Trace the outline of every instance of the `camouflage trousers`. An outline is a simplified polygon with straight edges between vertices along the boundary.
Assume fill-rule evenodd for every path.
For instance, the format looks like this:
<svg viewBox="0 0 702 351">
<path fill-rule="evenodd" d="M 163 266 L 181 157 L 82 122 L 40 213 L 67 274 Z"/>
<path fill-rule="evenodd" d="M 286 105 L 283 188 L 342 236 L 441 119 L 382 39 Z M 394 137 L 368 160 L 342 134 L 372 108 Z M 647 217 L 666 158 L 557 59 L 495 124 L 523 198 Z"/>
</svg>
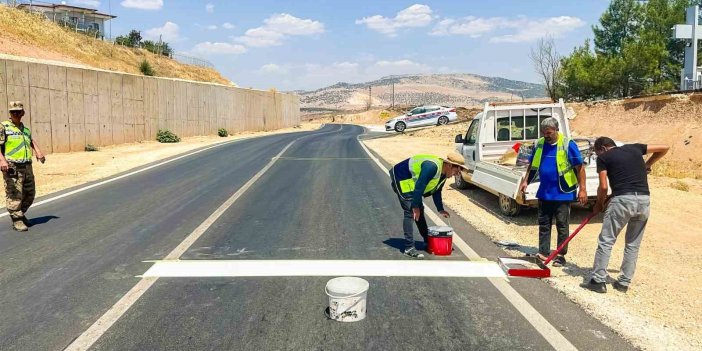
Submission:
<svg viewBox="0 0 702 351">
<path fill-rule="evenodd" d="M 8 175 L 8 172 L 3 172 L 6 196 L 6 207 L 12 219 L 20 219 L 24 217 L 25 213 L 33 203 L 36 194 L 34 177 L 31 163 L 21 164 L 10 163 L 10 167 L 15 169 L 15 175 Z"/>
</svg>

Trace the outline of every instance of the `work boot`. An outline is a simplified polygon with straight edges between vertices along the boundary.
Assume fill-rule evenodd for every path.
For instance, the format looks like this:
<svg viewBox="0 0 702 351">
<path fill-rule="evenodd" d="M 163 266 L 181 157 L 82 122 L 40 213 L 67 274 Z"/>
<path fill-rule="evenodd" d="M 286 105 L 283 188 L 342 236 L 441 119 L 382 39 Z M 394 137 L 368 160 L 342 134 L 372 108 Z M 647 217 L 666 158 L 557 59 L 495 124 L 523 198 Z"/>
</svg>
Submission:
<svg viewBox="0 0 702 351">
<path fill-rule="evenodd" d="M 28 227 L 25 224 L 21 219 L 16 219 L 14 220 L 13 221 L 13 229 L 17 231 L 24 232 L 28 231 Z"/>
<path fill-rule="evenodd" d="M 621 284 L 619 281 L 615 281 L 612 285 L 612 287 L 618 291 L 623 293 L 627 293 L 628 289 L 628 286 L 626 285 Z"/>
<path fill-rule="evenodd" d="M 590 279 L 589 283 L 584 283 L 580 285 L 582 287 L 589 290 L 599 293 L 605 293 L 607 292 L 606 283 L 603 282 L 601 283 L 596 282 L 594 279 Z"/>
<path fill-rule="evenodd" d="M 414 248 L 410 248 L 405 250 L 402 253 L 410 257 L 417 259 L 423 259 L 425 255 L 419 252 Z"/>
</svg>

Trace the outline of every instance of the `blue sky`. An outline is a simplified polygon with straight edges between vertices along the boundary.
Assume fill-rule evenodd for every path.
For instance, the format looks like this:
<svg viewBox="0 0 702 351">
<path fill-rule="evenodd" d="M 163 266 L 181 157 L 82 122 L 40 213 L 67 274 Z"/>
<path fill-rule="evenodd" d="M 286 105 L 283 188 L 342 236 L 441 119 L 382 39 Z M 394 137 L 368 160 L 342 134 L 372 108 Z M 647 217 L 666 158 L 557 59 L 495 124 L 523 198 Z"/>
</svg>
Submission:
<svg viewBox="0 0 702 351">
<path fill-rule="evenodd" d="M 548 35 L 553 36 L 560 54 L 566 54 L 592 36 L 591 28 L 608 5 L 608 0 L 556 0 L 372 1 L 297 0 L 293 1 L 259 0 L 255 1 L 113 0 L 69 0 L 68 3 L 87 5 L 118 16 L 112 23 L 112 36 L 126 33 L 131 29 L 141 30 L 144 37 L 158 40 L 159 34 L 179 52 L 209 60 L 228 78 L 240 86 L 266 89 L 274 87 L 280 90 L 315 89 L 339 82 L 362 82 L 393 74 L 430 73 L 472 73 L 534 82 L 538 82 L 527 55 L 538 38 Z"/>
</svg>

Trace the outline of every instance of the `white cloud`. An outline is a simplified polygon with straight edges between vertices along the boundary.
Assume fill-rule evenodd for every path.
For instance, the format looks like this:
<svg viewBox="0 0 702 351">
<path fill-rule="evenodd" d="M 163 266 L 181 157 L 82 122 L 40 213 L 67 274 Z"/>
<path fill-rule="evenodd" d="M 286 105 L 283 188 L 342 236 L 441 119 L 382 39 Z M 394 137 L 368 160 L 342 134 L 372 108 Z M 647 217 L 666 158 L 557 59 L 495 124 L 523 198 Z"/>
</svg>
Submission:
<svg viewBox="0 0 702 351">
<path fill-rule="evenodd" d="M 76 5 L 89 7 L 93 8 L 98 8 L 100 5 L 100 1 L 98 0 L 73 0 L 70 2 Z"/>
<path fill-rule="evenodd" d="M 561 37 L 566 33 L 574 30 L 585 25 L 584 21 L 577 17 L 565 16 L 532 19 L 525 17 L 519 17 L 514 19 L 510 19 L 502 17 L 481 18 L 470 16 L 459 19 L 442 19 L 428 34 L 438 36 L 463 35 L 473 38 L 477 38 L 491 33 L 495 33 L 490 39 L 491 42 L 507 42 L 512 43 L 532 41 L 545 36 L 551 36 L 556 38 Z"/>
<path fill-rule="evenodd" d="M 209 30 L 216 30 L 218 28 L 217 25 L 208 25 L 206 28 Z"/>
<path fill-rule="evenodd" d="M 279 65 L 271 63 L 270 64 L 266 64 L 261 67 L 258 71 L 261 73 L 265 74 L 278 75 L 284 75 L 288 73 L 288 69 Z"/>
<path fill-rule="evenodd" d="M 398 30 L 402 28 L 419 27 L 423 27 L 429 25 L 433 20 L 433 11 L 429 6 L 420 4 L 415 4 L 397 13 L 394 18 L 390 18 L 379 15 L 375 15 L 358 20 L 355 21 L 356 24 L 364 24 L 370 29 L 386 35 L 392 37 L 396 36 Z"/>
<path fill-rule="evenodd" d="M 191 51 L 193 53 L 202 55 L 206 56 L 215 55 L 236 55 L 244 53 L 247 51 L 246 47 L 237 44 L 233 44 L 221 42 L 208 42 L 210 41 L 196 44 Z"/>
<path fill-rule="evenodd" d="M 493 31 L 504 26 L 505 26 L 506 19 L 498 17 L 488 18 L 478 18 L 471 16 L 456 20 L 454 19 L 443 19 L 435 26 L 429 34 L 432 35 L 442 36 L 451 35 L 465 35 L 476 38 Z"/>
<path fill-rule="evenodd" d="M 309 35 L 320 34 L 325 31 L 323 23 L 309 19 L 301 19 L 292 15 L 283 13 L 274 15 L 264 21 L 266 27 L 271 30 L 287 35 L 294 35 L 305 36 Z"/>
<path fill-rule="evenodd" d="M 163 0 L 125 0 L 120 3 L 123 7 L 139 9 L 146 10 L 160 10 L 163 6 Z"/>
<path fill-rule="evenodd" d="M 214 13 L 214 4 L 210 3 L 209 3 L 205 5 L 205 9 L 207 13 Z"/>
<path fill-rule="evenodd" d="M 236 28 L 236 26 L 228 22 L 226 22 L 222 24 L 222 28 L 229 30 Z"/>
<path fill-rule="evenodd" d="M 263 27 L 257 27 L 246 31 L 244 36 L 238 37 L 234 39 L 248 46 L 255 47 L 265 47 L 281 45 L 284 35 L 280 33 L 267 29 Z"/>
<path fill-rule="evenodd" d="M 235 40 L 251 47 L 265 47 L 281 45 L 283 40 L 289 36 L 307 36 L 324 33 L 325 29 L 323 23 L 309 19 L 301 19 L 292 15 L 283 13 L 273 15 L 264 21 L 263 26 L 250 29 L 245 32 L 244 36 L 237 37 Z"/>
<path fill-rule="evenodd" d="M 156 41 L 160 38 L 166 42 L 176 42 L 180 40 L 179 31 L 179 26 L 175 23 L 168 21 L 162 27 L 158 27 L 146 30 L 143 34 L 143 38 L 151 40 Z"/>
<path fill-rule="evenodd" d="M 495 42 L 504 42 L 513 43 L 533 41 L 546 36 L 557 38 L 563 37 L 565 34 L 585 25 L 585 22 L 579 18 L 568 16 L 560 16 L 543 19 L 530 20 L 524 19 L 519 20 L 513 27 L 517 29 L 516 33 L 493 37 L 490 41 Z"/>
</svg>

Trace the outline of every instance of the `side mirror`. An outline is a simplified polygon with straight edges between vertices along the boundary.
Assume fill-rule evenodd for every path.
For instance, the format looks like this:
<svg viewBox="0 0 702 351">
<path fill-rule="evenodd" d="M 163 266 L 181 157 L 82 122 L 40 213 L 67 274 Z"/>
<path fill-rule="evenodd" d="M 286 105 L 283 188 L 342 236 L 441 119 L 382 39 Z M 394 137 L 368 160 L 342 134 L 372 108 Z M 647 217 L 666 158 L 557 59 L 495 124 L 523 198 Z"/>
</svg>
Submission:
<svg viewBox="0 0 702 351">
<path fill-rule="evenodd" d="M 411 112 L 407 112 L 406 115 L 406 116 L 410 116 L 413 114 Z"/>
<path fill-rule="evenodd" d="M 455 139 L 455 143 L 459 143 L 464 144 L 465 142 L 465 140 L 464 140 L 462 135 L 461 134 L 457 134 L 459 135 L 456 135 Z"/>
</svg>

